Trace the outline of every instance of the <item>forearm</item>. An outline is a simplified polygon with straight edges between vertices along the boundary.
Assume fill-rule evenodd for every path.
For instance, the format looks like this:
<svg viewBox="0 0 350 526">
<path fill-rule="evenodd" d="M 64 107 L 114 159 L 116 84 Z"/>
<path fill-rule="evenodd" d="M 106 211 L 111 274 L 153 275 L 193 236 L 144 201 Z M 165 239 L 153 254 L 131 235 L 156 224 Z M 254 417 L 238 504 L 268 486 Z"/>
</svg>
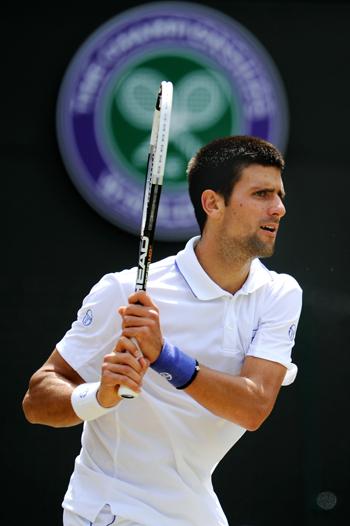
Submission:
<svg viewBox="0 0 350 526">
<path fill-rule="evenodd" d="M 186 393 L 207 409 L 214 414 L 237 424 L 251 431 L 256 430 L 266 418 L 271 411 L 273 406 L 269 397 L 265 396 L 263 391 L 259 385 L 251 379 L 243 376 L 234 376 L 223 373 L 217 371 L 201 365 L 200 370 L 197 376 L 190 386 L 185 389 Z"/>
<path fill-rule="evenodd" d="M 41 424 L 56 427 L 69 427 L 81 423 L 81 421 L 72 408 L 71 399 L 71 395 L 77 384 L 75 384 L 63 377 L 54 373 L 46 375 L 42 374 L 34 375 L 30 382 L 29 388 L 23 400 L 23 410 L 26 417 L 30 423 Z"/>
</svg>

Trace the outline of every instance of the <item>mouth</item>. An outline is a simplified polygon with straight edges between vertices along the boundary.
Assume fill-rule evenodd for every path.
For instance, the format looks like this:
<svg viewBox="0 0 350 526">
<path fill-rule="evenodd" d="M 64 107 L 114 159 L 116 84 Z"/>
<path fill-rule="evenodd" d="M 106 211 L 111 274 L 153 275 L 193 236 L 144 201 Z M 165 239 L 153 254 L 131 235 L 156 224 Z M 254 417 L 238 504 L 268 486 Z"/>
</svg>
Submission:
<svg viewBox="0 0 350 526">
<path fill-rule="evenodd" d="M 260 227 L 260 229 L 261 229 L 269 235 L 274 236 L 277 234 L 278 226 L 275 224 L 265 224 Z"/>
</svg>

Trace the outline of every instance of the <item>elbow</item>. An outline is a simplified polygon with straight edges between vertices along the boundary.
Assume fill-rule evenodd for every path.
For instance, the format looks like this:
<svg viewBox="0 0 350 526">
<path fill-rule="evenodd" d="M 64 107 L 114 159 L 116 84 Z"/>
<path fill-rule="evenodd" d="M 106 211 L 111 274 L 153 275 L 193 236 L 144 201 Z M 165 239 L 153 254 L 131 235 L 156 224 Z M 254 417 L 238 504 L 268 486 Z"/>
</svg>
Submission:
<svg viewBox="0 0 350 526">
<path fill-rule="evenodd" d="M 22 402 L 22 409 L 25 417 L 28 422 L 33 424 L 36 423 L 35 413 L 33 409 L 32 405 L 30 401 L 30 396 L 28 392 L 27 392 Z"/>
<path fill-rule="evenodd" d="M 262 424 L 264 420 L 254 420 L 252 419 L 251 421 L 247 422 L 248 423 L 244 426 L 246 430 L 252 432 L 258 430 Z"/>
<path fill-rule="evenodd" d="M 269 405 L 264 403 L 260 403 L 252 410 L 247 419 L 244 427 L 249 431 L 255 431 L 259 429 L 263 423 L 267 418 L 271 412 L 273 408 Z"/>
<path fill-rule="evenodd" d="M 244 428 L 248 431 L 252 432 L 258 430 L 262 424 L 264 420 L 265 419 L 259 419 L 255 417 L 250 417 L 252 418 L 247 419 L 245 423 L 244 424 Z"/>
<path fill-rule="evenodd" d="M 40 382 L 41 378 L 37 371 L 30 379 L 28 388 L 24 396 L 22 403 L 22 408 L 24 415 L 26 419 L 29 423 L 34 424 L 40 423 L 39 418 L 39 406 L 38 401 L 41 399 L 38 396 L 38 386 L 40 386 Z"/>
<path fill-rule="evenodd" d="M 29 423 L 34 424 L 40 423 L 38 419 L 38 409 L 36 385 L 34 384 L 33 377 L 30 381 L 28 389 L 23 399 L 22 404 L 22 408 L 24 415 L 26 419 Z"/>
<path fill-rule="evenodd" d="M 37 424 L 46 425 L 52 427 L 63 427 L 63 425 L 58 425 L 51 421 L 47 419 L 43 420 L 40 416 L 40 413 L 37 411 L 29 393 L 27 392 L 22 402 L 22 409 L 26 420 L 31 424 Z"/>
</svg>

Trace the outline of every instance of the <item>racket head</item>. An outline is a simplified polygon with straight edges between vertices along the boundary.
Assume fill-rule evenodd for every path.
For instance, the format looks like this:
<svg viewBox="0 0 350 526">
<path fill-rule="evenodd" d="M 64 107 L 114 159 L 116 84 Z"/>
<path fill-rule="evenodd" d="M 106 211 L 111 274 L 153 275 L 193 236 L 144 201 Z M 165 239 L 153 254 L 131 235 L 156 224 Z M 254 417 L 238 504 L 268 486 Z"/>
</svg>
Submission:
<svg viewBox="0 0 350 526">
<path fill-rule="evenodd" d="M 173 86 L 171 82 L 167 81 L 162 81 L 160 87 L 156 107 L 156 109 L 159 113 L 159 121 L 157 135 L 155 142 L 155 148 L 154 161 L 152 167 L 152 184 L 163 184 L 163 180 L 165 167 L 169 137 L 171 114 L 172 110 L 173 90 Z"/>
<path fill-rule="evenodd" d="M 152 231 L 152 225 L 147 223 L 147 218 L 150 218 L 150 214 L 146 214 L 149 210 L 151 197 L 152 185 L 162 185 L 163 183 L 170 128 L 170 121 L 172 108 L 173 92 L 173 84 L 168 81 L 162 81 L 159 88 L 153 118 L 147 165 L 143 201 L 141 228 L 141 238 L 146 231 Z M 153 216 L 155 225 L 155 217 Z"/>
</svg>

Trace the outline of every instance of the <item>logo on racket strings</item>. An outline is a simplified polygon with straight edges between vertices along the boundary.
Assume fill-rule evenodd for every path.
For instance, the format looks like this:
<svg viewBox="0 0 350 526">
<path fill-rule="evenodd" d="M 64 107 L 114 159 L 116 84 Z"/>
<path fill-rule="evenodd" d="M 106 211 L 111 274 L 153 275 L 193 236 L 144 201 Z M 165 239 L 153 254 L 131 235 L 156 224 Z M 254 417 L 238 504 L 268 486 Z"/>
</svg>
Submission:
<svg viewBox="0 0 350 526">
<path fill-rule="evenodd" d="M 213 9 L 186 2 L 158 2 L 145 4 L 122 13 L 96 30 L 77 52 L 67 70 L 60 91 L 57 109 L 57 125 L 59 146 L 68 172 L 81 194 L 94 209 L 114 224 L 139 236 L 143 191 L 153 114 L 157 94 L 161 80 L 172 81 L 174 88 L 173 107 L 164 182 L 159 208 L 155 238 L 167 240 L 183 240 L 199 232 L 189 197 L 185 172 L 188 161 L 202 145 L 217 137 L 235 134 L 246 134 L 262 137 L 284 150 L 288 134 L 288 112 L 285 92 L 277 70 L 270 56 L 252 34 L 233 19 Z"/>
</svg>

